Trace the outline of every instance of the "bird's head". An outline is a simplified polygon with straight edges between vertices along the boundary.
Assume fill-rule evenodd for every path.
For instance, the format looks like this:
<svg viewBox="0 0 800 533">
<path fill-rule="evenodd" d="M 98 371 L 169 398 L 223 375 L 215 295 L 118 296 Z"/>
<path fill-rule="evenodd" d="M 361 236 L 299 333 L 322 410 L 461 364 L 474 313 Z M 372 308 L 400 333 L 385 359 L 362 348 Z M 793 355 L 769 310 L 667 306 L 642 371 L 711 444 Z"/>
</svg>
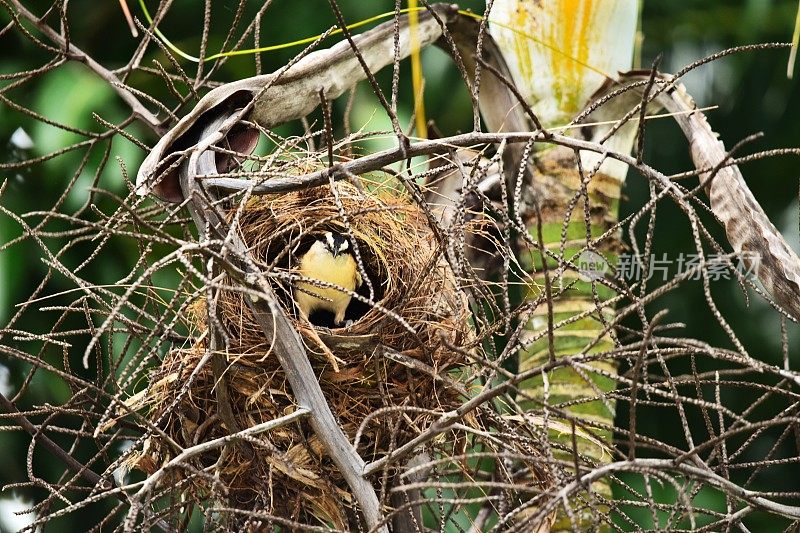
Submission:
<svg viewBox="0 0 800 533">
<path fill-rule="evenodd" d="M 328 231 L 325 234 L 322 242 L 326 249 L 328 251 L 335 257 L 344 252 L 348 252 L 350 244 L 347 238 L 340 234 Z"/>
</svg>

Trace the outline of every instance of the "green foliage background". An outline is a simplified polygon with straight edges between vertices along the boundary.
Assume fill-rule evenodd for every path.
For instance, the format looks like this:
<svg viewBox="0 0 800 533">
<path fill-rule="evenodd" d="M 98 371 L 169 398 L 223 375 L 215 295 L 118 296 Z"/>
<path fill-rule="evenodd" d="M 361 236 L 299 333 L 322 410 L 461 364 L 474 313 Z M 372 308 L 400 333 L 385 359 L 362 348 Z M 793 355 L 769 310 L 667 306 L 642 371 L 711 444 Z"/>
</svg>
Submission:
<svg viewBox="0 0 800 533">
<path fill-rule="evenodd" d="M 765 136 L 746 150 L 800 146 L 800 96 L 797 81 L 785 79 L 787 53 L 771 51 L 736 55 L 703 67 L 685 80 L 700 106 L 720 105 L 709 113 L 710 122 L 728 146 L 754 132 L 763 131 Z M 644 4 L 642 65 L 647 67 L 658 53 L 663 53 L 662 71 L 675 71 L 695 59 L 734 45 L 791 39 L 796 7 L 795 0 L 648 0 Z M 70 63 L 4 96 L 58 122 L 97 132 L 102 128 L 91 116 L 92 111 L 110 122 L 120 122 L 129 112 L 111 88 L 80 64 Z M 81 154 L 65 154 L 27 171 L 0 171 L 0 181 L 10 181 L 1 203 L 15 213 L 50 209 L 72 178 L 78 181 L 66 200 L 64 212 L 76 211 L 88 198 L 86 187 L 105 154 L 95 149 L 83 171 L 74 176 Z M 68 5 L 72 40 L 108 68 L 122 67 L 138 43 L 130 36 L 117 1 L 74 0 Z M 797 251 L 798 246 L 798 161 L 783 157 L 748 164 L 742 169 L 755 196 Z M 712 288 L 721 310 L 753 356 L 780 365 L 780 326 L 775 313 L 759 300 L 746 304 L 734 282 L 718 281 Z M 423 52 L 426 112 L 446 135 L 471 129 L 470 103 L 456 71 L 443 53 L 433 49 Z M 80 140 L 78 136 L 33 120 L 0 102 L 0 162 L 43 155 Z M 282 43 L 321 33 L 336 22 L 325 0 L 274 0 L 262 24 L 262 44 Z M 0 326 L 5 326 L 18 304 L 26 300 L 47 272 L 39 248 L 26 241 L 0 253 Z M 648 309 L 669 308 L 669 320 L 685 323 L 683 334 L 715 345 L 728 346 L 730 341 L 707 310 L 699 282 L 685 284 Z M 644 160 L 668 174 L 691 168 L 684 139 L 675 124 L 665 120 L 649 124 Z M 203 11 L 198 0 L 177 0 L 160 29 L 184 50 L 194 55 L 199 48 Z M 688 225 L 677 209 L 660 209 L 654 249 L 657 258 L 693 252 Z M 50 57 L 13 31 L 0 32 L 0 75 L 42 66 Z M 7 427 L 0 434 L 0 486 L 28 479 L 24 468 L 29 437 Z M 132 176 L 145 154 L 138 147 L 120 137 L 113 141 L 109 162 L 102 174 L 100 186 L 123 196 L 127 189 L 114 158 L 119 156 Z M 127 274 L 136 260 L 137 248 L 132 244 L 118 248 L 117 262 L 90 263 L 84 275 L 100 284 L 112 284 Z M 682 432 L 673 411 L 642 410 L 639 429 L 666 442 L 682 443 Z M 63 401 L 71 393 L 61 381 L 39 371 L 20 408 Z M 390 129 L 370 89 L 362 86 L 353 113 L 354 128 L 366 124 L 371 129 Z M 236 1 L 215 1 L 208 50 L 217 51 L 232 20 Z M 393 9 L 391 1 L 339 0 L 348 21 L 352 22 Z M 757 484 L 779 490 L 800 490 L 800 468 L 790 465 L 763 477 Z M 253 57 L 230 58 L 214 78 L 228 82 L 255 74 Z M 622 215 L 638 209 L 647 198 L 647 183 L 637 175 L 629 176 Z M 171 100 L 161 81 L 154 76 L 135 74 L 131 84 L 151 94 Z M 47 331 L 54 315 L 30 313 L 14 327 L 19 330 Z M 0 368 L 8 369 L 5 386 L 15 391 L 27 368 L 0 355 Z M 404 63 L 400 113 L 403 124 L 408 123 L 413 105 L 408 70 Z M 281 67 L 299 48 L 261 54 L 264 73 Z M 13 149 L 8 140 L 16 128 L 24 127 L 35 143 L 26 154 Z M 0 243 L 6 243 L 21 233 L 19 224 L 0 213 Z M 95 520 L 77 515 L 62 523 L 63 531 L 78 531 Z M 56 473 L 61 469 L 40 450 L 34 456 L 36 467 Z M 46 295 L 73 288 L 65 279 L 55 276 L 47 282 Z M 151 146 L 157 140 L 150 130 L 135 124 L 128 131 Z M 723 399 L 737 411 L 756 400 L 744 394 Z M 724 512 L 724 498 L 708 490 L 697 496 Z M 755 531 L 773 530 L 781 524 L 761 522 L 757 514 L 747 524 Z M 84 347 L 76 346 L 70 356 L 75 371 L 84 372 L 79 362 Z M 654 527 L 649 511 L 639 512 L 642 527 Z M 151 46 L 143 64 L 151 66 L 151 59 L 163 57 Z M 48 239 L 50 250 L 58 250 L 67 239 Z M 474 0 L 460 4 L 480 12 L 484 3 Z M 42 13 L 48 2 L 30 2 L 32 11 Z M 73 251 L 82 258 L 92 243 L 84 243 Z M 249 2 L 244 20 L 262 4 Z M 44 357 L 55 364 L 62 354 L 47 352 Z M 798 327 L 789 325 L 794 346 L 798 340 Z M 624 406 L 619 412 L 619 425 L 628 423 Z M 129 0 L 133 14 L 143 20 L 139 7 Z M 675 492 L 666 489 L 660 497 L 669 502 Z M 11 19 L 0 9 L 0 28 Z M 378 79 L 388 89 L 389 75 L 383 72 Z M 20 496 L 34 499 L 38 494 L 26 490 Z M 30 349 L 30 343 L 19 341 L 19 349 Z M 791 353 L 790 362 L 796 366 L 798 353 Z M 191 75 L 195 66 L 182 62 Z M 54 297 L 46 305 L 64 303 Z M 345 103 L 337 102 L 340 117 Z M 378 140 L 367 147 L 380 148 Z M 704 427 L 698 416 L 695 427 Z M 153 12 L 155 1 L 147 2 Z"/>
</svg>

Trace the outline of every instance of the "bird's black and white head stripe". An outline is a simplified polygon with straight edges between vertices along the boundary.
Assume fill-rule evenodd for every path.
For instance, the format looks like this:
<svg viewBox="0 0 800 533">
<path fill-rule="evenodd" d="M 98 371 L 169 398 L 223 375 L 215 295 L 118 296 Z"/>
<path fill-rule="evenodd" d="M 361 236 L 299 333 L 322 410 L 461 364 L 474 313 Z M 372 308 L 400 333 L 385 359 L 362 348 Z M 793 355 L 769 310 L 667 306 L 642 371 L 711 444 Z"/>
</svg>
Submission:
<svg viewBox="0 0 800 533">
<path fill-rule="evenodd" d="M 334 257 L 349 249 L 349 242 L 346 237 L 340 234 L 331 232 L 330 231 L 325 233 L 325 237 L 324 244 L 326 248 Z"/>
</svg>

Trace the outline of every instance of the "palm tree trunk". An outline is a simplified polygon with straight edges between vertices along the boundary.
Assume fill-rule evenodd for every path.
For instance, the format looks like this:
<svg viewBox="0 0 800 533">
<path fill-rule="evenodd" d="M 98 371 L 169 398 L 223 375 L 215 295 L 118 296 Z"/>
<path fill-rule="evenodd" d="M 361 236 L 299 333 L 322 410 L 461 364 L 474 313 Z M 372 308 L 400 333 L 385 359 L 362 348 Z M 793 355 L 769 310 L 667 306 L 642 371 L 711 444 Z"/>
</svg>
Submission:
<svg viewBox="0 0 800 533">
<path fill-rule="evenodd" d="M 524 325 L 525 348 L 518 353 L 519 372 L 581 354 L 592 354 L 614 349 L 614 339 L 606 324 L 615 316 L 611 301 L 615 292 L 592 278 L 616 262 L 621 248 L 618 234 L 592 245 L 592 240 L 606 232 L 618 219 L 619 198 L 628 167 L 559 148 L 550 147 L 534 154 L 532 181 L 523 193 L 523 221 L 529 233 L 519 238 L 519 261 L 528 276 L 522 300 L 529 302 L 541 301 L 543 291 L 550 289 L 549 303 L 538 305 Z M 490 13 L 491 31 L 504 55 L 517 87 L 546 129 L 568 124 L 608 80 L 631 67 L 638 15 L 638 3 L 631 0 L 553 0 L 546 2 L 527 0 L 496 0 Z M 541 411 L 544 404 L 551 418 L 563 422 L 549 434 L 554 459 L 561 459 L 574 470 L 574 452 L 581 456 L 580 465 L 608 462 L 616 405 L 603 395 L 615 388 L 616 364 L 606 360 L 579 365 L 570 363 L 523 383 L 517 400 L 523 409 Z M 580 530 L 598 527 L 604 498 L 611 498 L 610 484 L 606 481 L 593 484 L 592 490 L 571 501 L 569 513 L 560 513 L 553 530 L 570 529 L 572 520 Z M 627 125 L 607 142 L 617 151 L 630 151 L 636 130 Z M 565 262 L 592 270 L 588 277 L 573 269 L 564 269 Z M 545 262 L 539 247 L 539 238 L 548 252 Z M 589 264 L 603 256 L 599 269 Z"/>
</svg>

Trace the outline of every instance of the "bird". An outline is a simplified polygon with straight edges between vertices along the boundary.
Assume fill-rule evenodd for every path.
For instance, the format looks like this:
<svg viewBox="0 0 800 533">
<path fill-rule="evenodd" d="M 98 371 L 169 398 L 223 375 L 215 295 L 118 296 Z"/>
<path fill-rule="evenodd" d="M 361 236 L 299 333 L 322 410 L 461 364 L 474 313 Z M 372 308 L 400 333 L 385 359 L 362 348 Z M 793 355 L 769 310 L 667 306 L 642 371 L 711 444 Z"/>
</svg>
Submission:
<svg viewBox="0 0 800 533">
<path fill-rule="evenodd" d="M 303 277 L 330 283 L 351 291 L 361 286 L 362 278 L 350 249 L 350 241 L 341 234 L 327 231 L 322 238 L 318 238 L 300 259 L 299 272 Z M 327 310 L 334 314 L 334 323 L 338 326 L 342 324 L 348 306 L 351 300 L 351 295 L 339 289 L 331 287 L 318 287 L 306 281 L 296 281 L 294 295 L 300 314 L 307 320 L 315 310 Z"/>
</svg>

